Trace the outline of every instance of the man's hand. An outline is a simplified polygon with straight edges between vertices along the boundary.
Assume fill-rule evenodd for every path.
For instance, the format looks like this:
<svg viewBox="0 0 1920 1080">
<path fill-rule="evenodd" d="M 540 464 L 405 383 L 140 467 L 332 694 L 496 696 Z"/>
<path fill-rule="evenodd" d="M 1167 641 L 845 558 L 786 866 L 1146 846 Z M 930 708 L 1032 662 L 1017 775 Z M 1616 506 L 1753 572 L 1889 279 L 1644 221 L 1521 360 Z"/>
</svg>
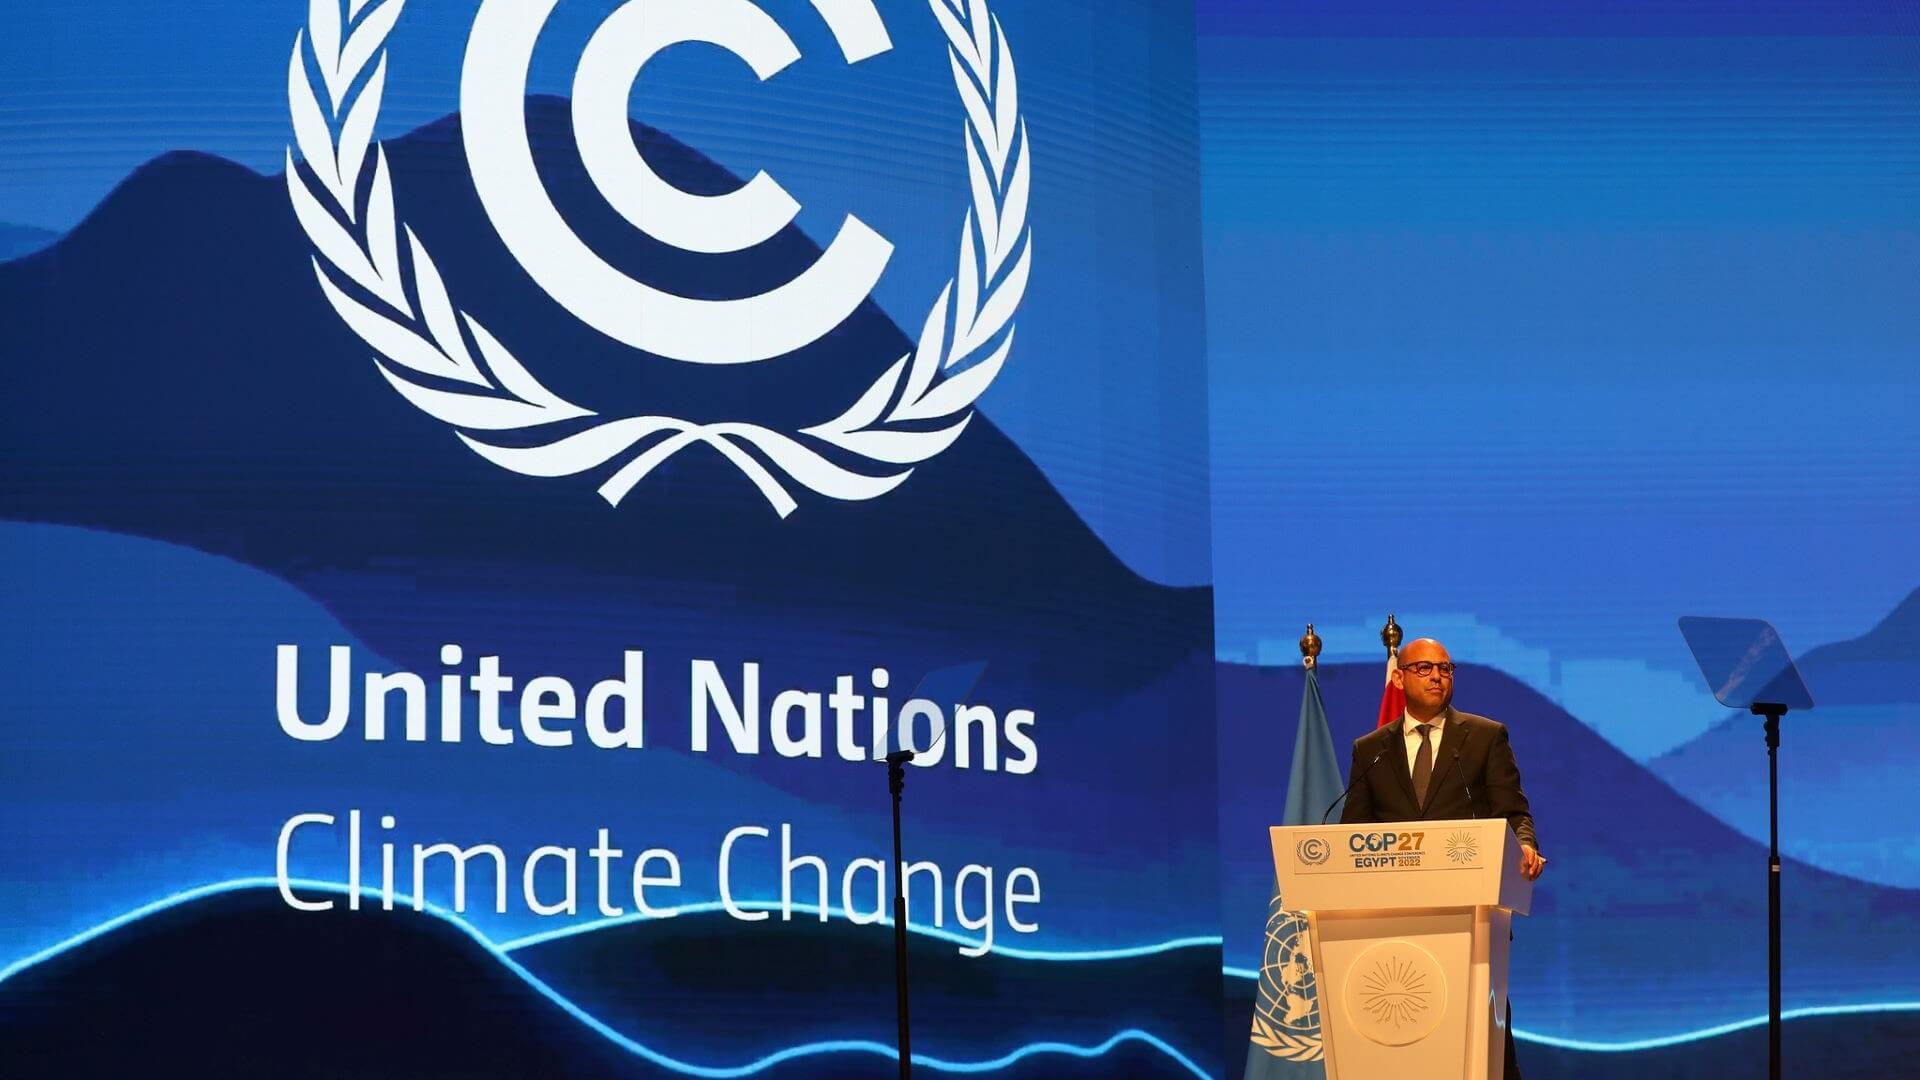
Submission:
<svg viewBox="0 0 1920 1080">
<path fill-rule="evenodd" d="M 1543 872 L 1548 860 L 1539 854 L 1532 845 L 1522 844 L 1522 855 L 1521 872 L 1529 881 L 1537 880 Z"/>
</svg>

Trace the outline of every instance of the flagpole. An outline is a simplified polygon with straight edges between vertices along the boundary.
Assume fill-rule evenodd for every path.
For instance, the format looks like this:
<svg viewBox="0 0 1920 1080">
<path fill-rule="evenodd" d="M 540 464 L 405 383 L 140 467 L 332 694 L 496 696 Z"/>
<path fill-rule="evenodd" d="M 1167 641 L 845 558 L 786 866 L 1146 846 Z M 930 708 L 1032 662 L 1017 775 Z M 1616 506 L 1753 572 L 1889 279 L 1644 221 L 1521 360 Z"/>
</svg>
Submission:
<svg viewBox="0 0 1920 1080">
<path fill-rule="evenodd" d="M 1380 639 L 1387 652 L 1386 676 L 1382 692 L 1381 707 L 1376 719 L 1376 727 L 1383 727 L 1400 721 L 1404 708 L 1404 695 L 1393 683 L 1393 673 L 1397 667 L 1397 654 L 1403 638 L 1403 630 L 1390 612 L 1380 634 Z"/>
<path fill-rule="evenodd" d="M 1239 1080 L 1325 1080 L 1324 1035 L 1320 996 L 1313 975 L 1311 914 L 1288 910 L 1276 880 L 1268 905 L 1266 934 L 1254 994 L 1254 1006 L 1245 1068 Z M 1314 824 L 1326 816 L 1320 810 L 1331 798 L 1336 804 L 1344 786 L 1339 759 L 1316 677 L 1324 642 L 1311 622 L 1298 641 L 1304 669 L 1300 708 L 1281 819 L 1283 825 Z"/>
</svg>

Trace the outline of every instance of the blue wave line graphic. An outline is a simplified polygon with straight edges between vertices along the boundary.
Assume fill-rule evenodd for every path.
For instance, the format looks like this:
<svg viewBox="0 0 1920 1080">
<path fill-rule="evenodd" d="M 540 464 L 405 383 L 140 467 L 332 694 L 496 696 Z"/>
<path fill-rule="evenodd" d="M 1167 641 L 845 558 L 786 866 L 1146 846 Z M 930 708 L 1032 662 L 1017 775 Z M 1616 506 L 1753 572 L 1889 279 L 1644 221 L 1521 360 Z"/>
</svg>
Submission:
<svg viewBox="0 0 1920 1080">
<path fill-rule="evenodd" d="M 721 1080 L 751 1076 L 788 1061 L 825 1054 L 862 1053 L 891 1058 L 897 1053 L 893 1046 L 869 1040 L 831 1040 L 790 1047 L 740 1066 L 713 1066 L 681 1061 L 624 1035 L 559 993 L 459 916 L 436 905 L 426 903 L 421 910 L 460 929 L 521 980 L 583 1024 L 626 1051 L 653 1064 L 684 1075 Z M 1155 1049 L 1200 1080 L 1212 1080 L 1198 1064 L 1160 1037 L 1139 1029 L 1125 1029 L 1093 1047 L 1046 1041 L 1020 1046 L 999 1057 L 983 1061 L 957 1062 L 917 1053 L 911 1056 L 915 1065 L 943 1073 L 968 1074 L 992 1072 L 1040 1054 L 1059 1054 L 1085 1059 L 1098 1058 L 1129 1042 L 1137 1042 Z M 260 888 L 277 888 L 280 883 L 276 878 L 244 878 L 202 886 L 179 892 L 130 911 L 0 969 L 0 989 L 14 976 L 117 929 L 164 910 L 221 893 Z M 340 883 L 289 878 L 288 885 L 306 891 L 348 895 L 352 890 Z M 378 890 L 362 888 L 360 895 L 380 900 Z"/>
<path fill-rule="evenodd" d="M 1514 1036 L 1518 1040 L 1570 1050 L 1609 1053 L 1630 1052 L 1668 1047 L 1708 1039 L 1767 1024 L 1770 1017 L 1760 1015 L 1669 1035 L 1632 1040 L 1608 1041 L 1584 1040 L 1514 1029 Z M 1920 1001 L 1896 1001 L 1833 1006 L 1812 1006 L 1783 1009 L 1782 1021 L 1828 1016 L 1920 1012 Z M 1258 978 L 1258 970 L 1224 966 L 1223 976 L 1253 980 Z"/>
<path fill-rule="evenodd" d="M 990 954 L 1016 959 L 1061 962 L 1081 962 L 1136 958 L 1191 948 L 1223 946 L 1222 936 L 1194 936 L 1147 944 L 1079 950 L 1032 949 L 995 942 Z M 727 908 L 717 900 L 664 909 L 659 916 L 637 913 L 574 924 L 501 942 L 498 948 L 508 952 L 535 945 L 610 928 L 680 915 L 721 913 Z M 968 948 L 979 948 L 984 941 L 938 927 L 929 927 L 909 921 L 908 932 Z M 735 900 L 733 908 L 753 912 L 777 912 L 783 909 L 781 902 Z M 817 918 L 823 910 L 817 905 L 796 902 L 783 906 L 793 913 Z M 894 924 L 890 915 L 860 923 L 890 928 Z M 829 906 L 825 910 L 829 917 L 852 921 L 843 910 Z"/>
<path fill-rule="evenodd" d="M 429 903 L 422 910 L 459 928 L 525 982 L 584 1024 L 637 1057 L 693 1077 L 742 1078 L 795 1058 L 834 1053 L 868 1053 L 891 1057 L 895 1050 L 886 1044 L 860 1040 L 826 1041 L 791 1047 L 742 1066 L 704 1066 L 680 1061 L 647 1047 L 605 1024 L 539 979 L 509 955 L 510 951 L 547 941 L 636 921 L 635 916 L 603 920 L 496 943 L 456 914 Z M 959 1074 L 989 1072 L 1038 1054 L 1056 1053 L 1083 1058 L 1097 1058 L 1130 1041 L 1152 1046 L 1198 1078 L 1208 1075 L 1186 1055 L 1151 1032 L 1127 1028 L 1095 1046 L 1085 1047 L 1056 1042 L 1037 1042 L 984 1062 L 955 1062 L 915 1053 L 914 1062 L 932 1070 Z M 226 892 L 278 886 L 274 878 L 243 878 L 192 888 L 135 909 L 0 969 L 0 990 L 11 977 L 121 927 L 174 906 Z M 1515 1029 L 1515 1039 L 1569 1050 L 1605 1053 L 1622 1053 L 1662 1048 L 1708 1039 L 1767 1024 L 1765 1014 L 1678 1033 L 1633 1040 L 1609 1041 L 1583 1040 Z M 1020 959 L 1065 962 L 1137 957 L 1185 948 L 1219 946 L 1221 938 L 1195 937 L 1139 946 L 1078 952 L 994 948 L 994 953 Z M 1783 1011 L 1783 1020 L 1852 1015 L 1920 1013 L 1920 1000 L 1800 1007 Z M 350 889 L 337 882 L 291 879 L 289 886 L 346 896 Z M 909 924 L 909 931 L 972 946 L 977 942 L 946 930 Z M 1257 979 L 1257 970 L 1223 965 L 1223 977 Z M 749 910 L 778 910 L 778 903 L 765 901 L 738 901 L 736 907 Z M 719 904 L 698 904 L 669 910 L 687 914 L 721 910 Z M 796 904 L 791 909 L 816 916 L 819 909 Z M 379 900 L 379 891 L 363 887 L 361 896 Z"/>
<path fill-rule="evenodd" d="M 1761 1015 L 1669 1036 L 1617 1042 L 1595 1042 L 1534 1033 L 1515 1028 L 1515 1039 L 1571 1050 L 1612 1053 L 1627 1052 L 1666 1047 L 1712 1038 L 1738 1031 L 1768 1024 L 1769 1016 Z M 1782 1010 L 1782 1020 L 1787 1021 L 1813 1017 L 1920 1012 L 1920 1001 L 1859 1004 L 1855 1005 L 1802 1007 Z"/>
</svg>

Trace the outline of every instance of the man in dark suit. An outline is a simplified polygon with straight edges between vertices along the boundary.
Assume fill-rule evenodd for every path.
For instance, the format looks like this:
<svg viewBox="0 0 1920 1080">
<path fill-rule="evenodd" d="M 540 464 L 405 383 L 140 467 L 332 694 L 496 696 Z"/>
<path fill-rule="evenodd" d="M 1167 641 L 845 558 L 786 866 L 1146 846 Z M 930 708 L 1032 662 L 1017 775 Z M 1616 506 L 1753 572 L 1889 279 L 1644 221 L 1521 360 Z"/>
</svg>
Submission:
<svg viewBox="0 0 1920 1080">
<path fill-rule="evenodd" d="M 1522 846 L 1522 873 L 1536 881 L 1546 866 L 1505 725 L 1452 707 L 1455 668 L 1446 649 L 1435 639 L 1419 639 L 1402 647 L 1393 680 L 1405 693 L 1406 710 L 1399 724 L 1388 724 L 1355 741 L 1349 774 L 1352 787 L 1341 816 L 1343 824 L 1504 817 Z M 1520 1080 L 1508 1009 L 1505 1080 Z"/>
</svg>

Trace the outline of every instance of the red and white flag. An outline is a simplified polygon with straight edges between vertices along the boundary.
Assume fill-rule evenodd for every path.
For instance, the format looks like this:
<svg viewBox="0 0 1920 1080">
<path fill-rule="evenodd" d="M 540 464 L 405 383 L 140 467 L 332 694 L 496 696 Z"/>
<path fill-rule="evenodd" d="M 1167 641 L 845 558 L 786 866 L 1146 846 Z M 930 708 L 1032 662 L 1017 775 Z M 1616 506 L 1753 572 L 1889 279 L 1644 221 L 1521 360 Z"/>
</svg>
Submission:
<svg viewBox="0 0 1920 1080">
<path fill-rule="evenodd" d="M 1397 652 L 1389 651 L 1386 668 L 1386 680 L 1377 721 L 1376 728 L 1401 721 L 1406 708 L 1404 690 L 1394 684 L 1393 676 L 1397 668 Z"/>
</svg>

